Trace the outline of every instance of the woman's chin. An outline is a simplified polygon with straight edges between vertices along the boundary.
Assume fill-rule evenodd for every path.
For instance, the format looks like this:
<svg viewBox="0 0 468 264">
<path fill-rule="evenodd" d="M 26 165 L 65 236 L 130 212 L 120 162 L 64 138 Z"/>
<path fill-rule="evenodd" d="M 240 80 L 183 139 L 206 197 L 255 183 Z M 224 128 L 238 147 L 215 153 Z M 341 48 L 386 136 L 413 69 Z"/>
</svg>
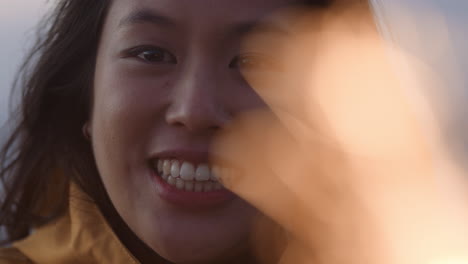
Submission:
<svg viewBox="0 0 468 264">
<path fill-rule="evenodd" d="M 160 255 L 171 262 L 178 263 L 214 263 L 212 262 L 224 263 L 215 260 L 231 258 L 241 255 L 249 245 L 249 237 L 252 231 L 254 218 L 259 213 L 249 205 L 242 201 L 236 199 L 228 208 L 220 209 L 216 212 L 209 212 L 196 214 L 188 212 L 183 213 L 177 210 L 179 212 L 170 211 L 160 212 L 159 219 L 154 219 L 159 223 L 155 233 L 151 234 L 154 239 L 149 241 L 149 246 Z"/>
<path fill-rule="evenodd" d="M 248 249 L 249 241 L 248 232 L 241 237 L 240 236 L 233 239 L 232 237 L 212 236 L 208 236 L 204 238 L 185 236 L 181 236 L 175 240 L 174 237 L 168 238 L 164 241 L 160 247 L 152 248 L 164 258 L 174 263 L 182 264 L 209 263 L 225 263 L 226 260 L 239 257 L 246 254 Z"/>
</svg>

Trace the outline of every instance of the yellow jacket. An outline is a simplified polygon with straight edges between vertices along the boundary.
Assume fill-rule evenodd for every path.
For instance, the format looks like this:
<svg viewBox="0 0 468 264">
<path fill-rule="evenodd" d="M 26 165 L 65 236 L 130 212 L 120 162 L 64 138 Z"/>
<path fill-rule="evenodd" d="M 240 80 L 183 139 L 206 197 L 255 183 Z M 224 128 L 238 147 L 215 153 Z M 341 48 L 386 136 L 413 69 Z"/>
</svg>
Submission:
<svg viewBox="0 0 468 264">
<path fill-rule="evenodd" d="M 114 233 L 92 199 L 85 194 L 77 187 L 72 185 L 70 192 L 69 207 L 68 212 L 55 221 L 34 231 L 31 235 L 24 239 L 15 243 L 9 248 L 0 249 L 0 264 L 82 264 L 135 264 L 139 263 L 123 245 Z"/>
</svg>

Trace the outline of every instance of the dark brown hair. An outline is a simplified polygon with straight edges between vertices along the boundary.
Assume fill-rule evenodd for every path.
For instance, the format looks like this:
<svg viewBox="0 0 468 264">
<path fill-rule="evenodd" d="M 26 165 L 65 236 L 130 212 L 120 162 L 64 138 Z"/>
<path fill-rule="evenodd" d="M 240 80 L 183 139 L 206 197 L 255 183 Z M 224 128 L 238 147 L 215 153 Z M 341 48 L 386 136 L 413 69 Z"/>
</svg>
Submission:
<svg viewBox="0 0 468 264">
<path fill-rule="evenodd" d="M 0 225 L 5 228 L 7 237 L 2 244 L 20 239 L 28 235 L 31 229 L 46 223 L 63 213 L 67 205 L 66 195 L 70 179 L 76 181 L 87 193 L 102 194 L 102 188 L 94 162 L 91 147 L 82 134 L 82 127 L 88 119 L 91 109 L 92 84 L 97 48 L 103 21 L 111 0 L 60 0 L 50 14 L 41 22 L 36 42 L 20 70 L 15 86 L 20 89 L 20 104 L 12 116 L 14 126 L 13 131 L 0 152 L 0 177 L 5 191 L 0 208 Z M 52 194 L 55 198 L 44 194 Z"/>
</svg>

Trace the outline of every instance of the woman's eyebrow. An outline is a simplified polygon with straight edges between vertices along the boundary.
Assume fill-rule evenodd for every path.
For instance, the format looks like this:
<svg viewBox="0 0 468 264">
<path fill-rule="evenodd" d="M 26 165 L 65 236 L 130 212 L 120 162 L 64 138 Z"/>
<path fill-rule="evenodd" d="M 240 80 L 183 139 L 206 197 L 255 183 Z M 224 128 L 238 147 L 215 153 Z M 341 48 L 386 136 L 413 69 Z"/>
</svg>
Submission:
<svg viewBox="0 0 468 264">
<path fill-rule="evenodd" d="M 133 11 L 127 16 L 120 20 L 119 24 L 119 28 L 124 27 L 135 24 L 148 23 L 156 24 L 158 25 L 174 27 L 177 24 L 172 19 L 157 12 L 153 10 L 146 8 L 138 9 Z"/>
<path fill-rule="evenodd" d="M 274 21 L 266 20 L 262 20 L 257 22 L 251 31 L 255 32 L 256 33 L 267 33 L 281 35 L 290 35 L 290 30 L 284 25 L 281 24 L 283 23 L 278 23 Z"/>
<path fill-rule="evenodd" d="M 258 20 L 241 23 L 235 24 L 228 28 L 232 29 L 227 31 L 231 33 L 230 34 L 243 37 L 244 36 L 252 34 L 269 34 L 283 36 L 287 36 L 291 34 L 291 33 L 287 26 L 283 25 L 280 23 L 276 23 L 276 21 L 260 19 Z"/>
</svg>

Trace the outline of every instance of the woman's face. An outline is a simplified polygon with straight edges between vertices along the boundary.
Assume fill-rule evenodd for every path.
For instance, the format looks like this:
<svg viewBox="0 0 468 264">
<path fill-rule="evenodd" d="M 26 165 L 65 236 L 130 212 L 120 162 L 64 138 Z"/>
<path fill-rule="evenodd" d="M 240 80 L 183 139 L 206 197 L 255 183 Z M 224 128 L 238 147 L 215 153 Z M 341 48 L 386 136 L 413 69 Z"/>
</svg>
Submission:
<svg viewBox="0 0 468 264">
<path fill-rule="evenodd" d="M 302 1 L 294 0 L 114 0 L 106 19 L 98 52 L 94 86 L 94 101 L 90 129 L 97 166 L 107 191 L 117 211 L 135 234 L 160 255 L 174 262 L 202 262 L 228 256 L 241 250 L 246 244 L 256 211 L 247 203 L 221 187 L 216 181 L 215 172 L 226 168 L 217 168 L 211 165 L 208 157 L 217 156 L 211 150 L 214 136 L 242 112 L 265 107 L 262 101 L 241 76 L 239 69 L 246 66 L 251 70 L 262 64 L 256 61 L 261 49 L 248 50 L 241 45 L 246 33 L 265 16 L 278 9 Z M 264 28 L 276 34 L 282 30 L 273 24 Z"/>
</svg>

